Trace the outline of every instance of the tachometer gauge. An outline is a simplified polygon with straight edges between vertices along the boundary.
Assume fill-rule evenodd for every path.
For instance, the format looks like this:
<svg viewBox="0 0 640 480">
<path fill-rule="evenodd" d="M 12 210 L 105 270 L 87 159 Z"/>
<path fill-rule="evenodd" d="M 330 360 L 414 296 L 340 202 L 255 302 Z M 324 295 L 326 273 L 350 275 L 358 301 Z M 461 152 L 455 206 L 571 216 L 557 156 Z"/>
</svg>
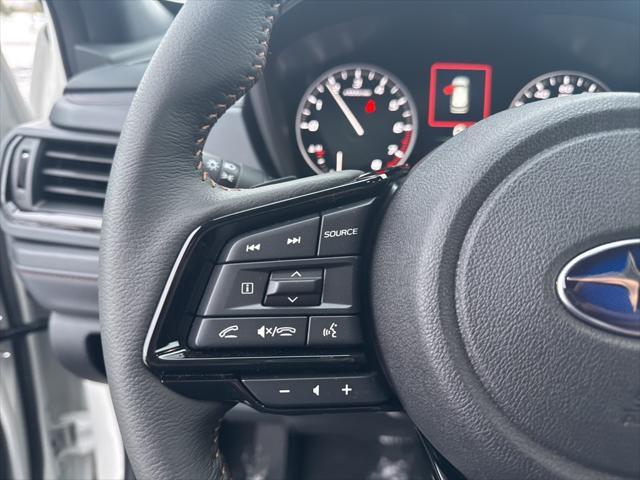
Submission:
<svg viewBox="0 0 640 480">
<path fill-rule="evenodd" d="M 510 106 L 515 107 L 545 99 L 585 93 L 593 93 L 609 91 L 608 87 L 602 82 L 589 75 L 579 72 L 561 71 L 544 74 L 538 77 L 527 84 L 516 96 L 513 100 Z"/>
<path fill-rule="evenodd" d="M 415 104 L 407 89 L 393 76 L 379 68 L 366 65 L 345 65 L 326 72 L 306 91 L 298 109 L 296 120 L 296 132 L 297 142 L 304 159 L 316 173 L 353 169 L 375 171 L 405 163 L 416 141 L 417 129 L 417 116 Z"/>
</svg>

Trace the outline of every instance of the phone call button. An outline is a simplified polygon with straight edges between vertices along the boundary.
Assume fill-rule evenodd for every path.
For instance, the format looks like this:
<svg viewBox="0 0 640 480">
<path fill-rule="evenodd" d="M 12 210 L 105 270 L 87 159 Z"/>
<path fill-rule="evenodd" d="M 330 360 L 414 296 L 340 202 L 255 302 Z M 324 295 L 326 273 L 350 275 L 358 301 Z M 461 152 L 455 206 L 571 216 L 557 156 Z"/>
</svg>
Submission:
<svg viewBox="0 0 640 480">
<path fill-rule="evenodd" d="M 305 345 L 307 330 L 307 317 L 235 317 L 233 318 L 197 318 L 192 327 L 189 337 L 189 346 L 194 349 L 223 348 L 251 348 L 274 347 L 301 347 Z"/>
</svg>

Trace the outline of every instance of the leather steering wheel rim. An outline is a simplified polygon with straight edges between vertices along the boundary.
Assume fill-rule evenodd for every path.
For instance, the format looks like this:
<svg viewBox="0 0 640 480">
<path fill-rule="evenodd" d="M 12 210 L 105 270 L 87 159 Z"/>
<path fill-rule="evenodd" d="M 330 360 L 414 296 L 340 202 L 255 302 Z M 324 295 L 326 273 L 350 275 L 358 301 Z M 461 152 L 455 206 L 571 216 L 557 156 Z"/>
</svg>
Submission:
<svg viewBox="0 0 640 480">
<path fill-rule="evenodd" d="M 133 102 L 120 138 L 111 173 L 103 219 L 100 274 L 100 313 L 106 369 L 113 401 L 126 450 L 138 479 L 229 478 L 218 448 L 219 425 L 228 405 L 190 400 L 164 387 L 142 363 L 143 343 L 155 308 L 176 257 L 188 233 L 205 220 L 347 182 L 358 172 L 320 176 L 254 190 L 230 191 L 212 182 L 200 171 L 201 149 L 208 132 L 225 110 L 240 98 L 258 79 L 264 66 L 270 33 L 279 5 L 269 0 L 194 2 L 184 5 L 150 63 Z"/>
</svg>

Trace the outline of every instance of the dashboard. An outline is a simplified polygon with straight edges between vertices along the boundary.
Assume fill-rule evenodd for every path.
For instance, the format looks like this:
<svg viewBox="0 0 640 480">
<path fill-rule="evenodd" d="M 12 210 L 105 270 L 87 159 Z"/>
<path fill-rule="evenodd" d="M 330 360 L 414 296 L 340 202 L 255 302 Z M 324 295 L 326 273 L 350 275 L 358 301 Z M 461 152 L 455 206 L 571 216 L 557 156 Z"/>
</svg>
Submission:
<svg viewBox="0 0 640 480">
<path fill-rule="evenodd" d="M 638 21 L 640 6 L 626 2 L 394 2 L 391 9 L 388 2 L 329 2 L 301 2 L 285 11 L 273 33 L 270 57 L 263 81 L 251 93 L 250 106 L 260 138 L 271 159 L 270 167 L 274 174 L 304 176 L 342 169 L 378 170 L 403 164 L 409 167 L 446 140 L 493 113 L 549 98 L 609 91 L 640 91 L 640 39 Z"/>
</svg>

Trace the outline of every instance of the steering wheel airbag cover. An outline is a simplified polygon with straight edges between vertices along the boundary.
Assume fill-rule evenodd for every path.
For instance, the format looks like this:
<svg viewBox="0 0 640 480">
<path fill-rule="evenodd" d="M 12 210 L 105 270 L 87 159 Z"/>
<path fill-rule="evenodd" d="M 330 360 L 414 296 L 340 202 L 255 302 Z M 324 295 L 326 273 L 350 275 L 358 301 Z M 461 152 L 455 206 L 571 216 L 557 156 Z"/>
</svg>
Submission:
<svg viewBox="0 0 640 480">
<path fill-rule="evenodd" d="M 636 94 L 601 94 L 547 101 L 494 115 L 447 142 L 415 167 L 387 210 L 376 246 L 372 284 L 376 329 L 390 377 L 408 413 L 428 439 L 469 478 L 573 478 L 634 477 L 640 474 L 640 424 L 626 421 L 640 391 L 640 342 L 591 327 L 571 315 L 557 299 L 555 283 L 559 272 L 569 259 L 594 246 L 640 235 L 640 96 Z"/>
</svg>

